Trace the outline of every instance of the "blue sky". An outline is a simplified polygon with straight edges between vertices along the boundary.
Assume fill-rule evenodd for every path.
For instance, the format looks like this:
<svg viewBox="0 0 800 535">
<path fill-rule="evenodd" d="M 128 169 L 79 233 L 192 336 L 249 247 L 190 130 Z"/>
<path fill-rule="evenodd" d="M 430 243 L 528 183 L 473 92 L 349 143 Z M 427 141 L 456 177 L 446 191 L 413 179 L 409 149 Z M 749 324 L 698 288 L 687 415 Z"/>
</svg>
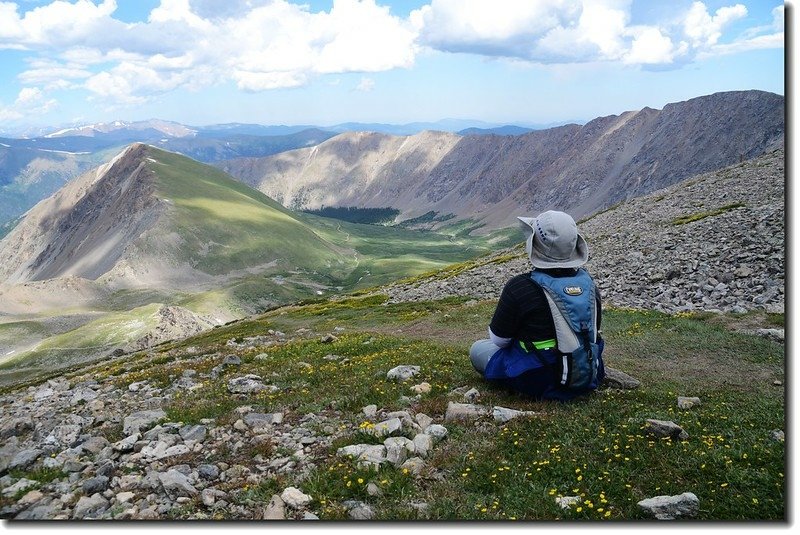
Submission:
<svg viewBox="0 0 800 535">
<path fill-rule="evenodd" d="M 757 89 L 784 94 L 784 10 L 781 2 L 762 0 L 721 1 L 579 0 L 231 0 L 77 0 L 0 2 L 0 131 L 21 127 L 158 118 L 196 125 L 232 122 L 329 125 L 347 121 L 404 123 L 462 117 L 496 123 L 537 124 L 589 119 L 648 106 L 659 108 L 665 104 L 719 91 Z"/>
</svg>

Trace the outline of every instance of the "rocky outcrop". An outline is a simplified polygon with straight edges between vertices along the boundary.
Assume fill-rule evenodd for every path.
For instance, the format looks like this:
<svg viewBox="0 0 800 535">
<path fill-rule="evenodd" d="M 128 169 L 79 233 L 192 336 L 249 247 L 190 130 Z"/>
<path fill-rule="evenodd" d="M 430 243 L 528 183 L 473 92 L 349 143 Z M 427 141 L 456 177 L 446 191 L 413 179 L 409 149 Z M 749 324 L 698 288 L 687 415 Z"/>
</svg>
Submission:
<svg viewBox="0 0 800 535">
<path fill-rule="evenodd" d="M 214 327 L 217 323 L 192 312 L 185 308 L 177 306 L 161 306 L 156 314 L 158 323 L 147 334 L 134 342 L 126 348 L 128 352 L 136 351 L 157 345 L 166 341 L 180 339 L 196 334 Z"/>
<path fill-rule="evenodd" d="M 741 312 L 758 309 L 770 312 L 783 312 L 785 302 L 785 231 L 784 150 L 776 150 L 766 155 L 711 173 L 704 174 L 646 196 L 628 201 L 579 223 L 579 228 L 589 243 L 589 261 L 586 267 L 597 283 L 604 302 L 615 306 L 658 310 L 671 313 L 698 311 Z M 448 278 L 433 277 L 409 284 L 396 284 L 381 290 L 389 295 L 391 302 L 438 299 L 450 296 L 468 296 L 480 299 L 497 299 L 505 282 L 513 276 L 530 271 L 530 265 L 520 248 L 503 251 L 474 268 Z"/>
</svg>

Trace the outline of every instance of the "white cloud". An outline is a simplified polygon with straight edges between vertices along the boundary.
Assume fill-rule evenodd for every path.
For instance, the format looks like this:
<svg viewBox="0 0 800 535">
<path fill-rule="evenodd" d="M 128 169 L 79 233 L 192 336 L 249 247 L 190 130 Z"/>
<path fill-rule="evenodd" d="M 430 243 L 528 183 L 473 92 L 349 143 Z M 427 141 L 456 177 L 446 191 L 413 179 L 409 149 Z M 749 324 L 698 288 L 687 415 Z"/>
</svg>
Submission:
<svg viewBox="0 0 800 535">
<path fill-rule="evenodd" d="M 634 39 L 628 52 L 624 58 L 624 63 L 643 64 L 667 64 L 672 62 L 675 54 L 675 49 L 670 38 L 664 35 L 656 28 L 646 28 Z"/>
<path fill-rule="evenodd" d="M 54 109 L 57 105 L 56 99 L 48 99 L 43 91 L 36 87 L 25 87 L 20 90 L 14 103 L 9 107 L 0 106 L 0 122 L 13 122 L 21 119 L 28 118 L 33 115 L 42 115 Z"/>
<path fill-rule="evenodd" d="M 684 21 L 684 32 L 691 40 L 693 47 L 710 46 L 715 45 L 721 37 L 724 26 L 737 19 L 745 17 L 747 13 L 747 8 L 741 4 L 718 9 L 713 17 L 709 14 L 707 8 L 703 2 L 694 2 Z"/>
<path fill-rule="evenodd" d="M 373 79 L 366 77 L 362 77 L 357 86 L 356 85 L 356 90 L 364 92 L 369 92 L 373 90 L 375 86 L 375 82 Z"/>
<path fill-rule="evenodd" d="M 115 0 L 104 0 L 99 5 L 87 0 L 78 0 L 74 3 L 59 0 L 44 6 L 37 7 L 20 16 L 17 5 L 13 3 L 0 3 L 0 48 L 10 45 L 30 47 L 42 45 L 59 45 L 65 41 L 89 38 L 95 32 L 108 32 L 116 23 L 109 17 L 117 8 Z"/>
<path fill-rule="evenodd" d="M 411 20 L 419 29 L 420 43 L 435 49 L 450 52 L 462 52 L 515 59 L 543 64 L 607 61 L 618 61 L 628 64 L 653 65 L 680 65 L 699 57 L 737 51 L 745 47 L 782 47 L 775 34 L 768 38 L 759 33 L 753 41 L 723 44 L 725 33 L 734 22 L 747 16 L 747 8 L 741 4 L 720 7 L 711 15 L 703 2 L 697 1 L 683 14 L 679 14 L 679 23 L 672 20 L 653 21 L 647 24 L 633 24 L 631 17 L 631 0 L 511 0 L 499 3 L 494 0 L 432 0 L 431 4 L 412 12 Z M 780 6 L 773 11 L 774 22 L 769 28 L 783 28 L 783 10 Z"/>
<path fill-rule="evenodd" d="M 570 21 L 580 16 L 581 4 L 579 0 L 558 0 L 550 2 L 523 0 L 509 0 L 500 4 L 494 1 L 480 0 L 432 0 L 431 4 L 411 13 L 411 21 L 420 30 L 420 43 L 436 49 L 451 52 L 466 52 L 479 54 L 526 58 L 531 56 L 537 41 L 554 29 L 566 29 Z"/>
<path fill-rule="evenodd" d="M 329 10 L 313 12 L 309 6 L 282 0 L 162 0 L 143 22 L 128 23 L 115 19 L 116 0 L 58 0 L 26 11 L 22 4 L 0 1 L 0 48 L 27 50 L 29 67 L 17 76 L 20 83 L 46 90 L 84 87 L 98 100 L 134 105 L 178 88 L 194 89 L 228 81 L 249 92 L 303 86 L 321 75 L 353 72 L 372 73 L 413 66 L 417 54 L 426 49 L 507 58 L 528 63 L 559 64 L 611 61 L 635 65 L 679 65 L 697 58 L 783 44 L 783 6 L 774 9 L 773 24 L 743 32 L 737 41 L 724 34 L 732 23 L 748 13 L 742 4 L 721 7 L 711 14 L 703 2 L 696 2 L 675 21 L 634 24 L 631 18 L 631 0 L 432 0 L 403 19 L 376 0 L 334 0 Z"/>
<path fill-rule="evenodd" d="M 65 88 L 78 86 L 77 81 L 88 78 L 93 74 L 82 65 L 70 63 L 62 63 L 57 61 L 47 60 L 34 60 L 29 62 L 29 68 L 18 75 L 18 80 L 25 85 L 39 85 L 49 88 Z"/>
<path fill-rule="evenodd" d="M 375 0 L 335 0 L 329 12 L 311 12 L 308 6 L 294 4 L 284 0 L 236 0 L 225 5 L 207 0 L 162 0 L 145 22 L 125 23 L 112 18 L 117 2 L 109 0 L 96 4 L 87 0 L 78 0 L 73 3 L 59 0 L 21 14 L 17 4 L 0 3 L 0 48 L 27 48 L 51 59 L 47 68 L 30 68 L 18 76 L 20 81 L 63 87 L 76 80 L 86 79 L 85 87 L 97 97 L 137 105 L 152 95 L 182 87 L 197 87 L 227 79 L 233 81 L 243 90 L 256 91 L 304 85 L 316 75 L 351 72 L 376 72 L 414 65 L 416 31 L 410 22 L 392 15 L 389 8 L 377 5 Z"/>
</svg>

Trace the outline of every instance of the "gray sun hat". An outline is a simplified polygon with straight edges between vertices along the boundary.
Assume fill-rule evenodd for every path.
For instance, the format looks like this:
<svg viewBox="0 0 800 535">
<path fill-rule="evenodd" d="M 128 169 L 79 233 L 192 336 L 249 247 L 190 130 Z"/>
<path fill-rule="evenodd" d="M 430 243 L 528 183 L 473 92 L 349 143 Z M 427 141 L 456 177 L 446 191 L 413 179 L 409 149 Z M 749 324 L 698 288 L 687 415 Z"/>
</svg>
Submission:
<svg viewBox="0 0 800 535">
<path fill-rule="evenodd" d="M 526 233 L 526 249 L 533 267 L 542 269 L 565 268 L 576 268 L 586 263 L 588 259 L 588 246 L 585 240 L 578 232 L 576 223 L 570 215 L 559 211 L 545 211 L 536 218 L 526 217 L 518 217 Z"/>
</svg>

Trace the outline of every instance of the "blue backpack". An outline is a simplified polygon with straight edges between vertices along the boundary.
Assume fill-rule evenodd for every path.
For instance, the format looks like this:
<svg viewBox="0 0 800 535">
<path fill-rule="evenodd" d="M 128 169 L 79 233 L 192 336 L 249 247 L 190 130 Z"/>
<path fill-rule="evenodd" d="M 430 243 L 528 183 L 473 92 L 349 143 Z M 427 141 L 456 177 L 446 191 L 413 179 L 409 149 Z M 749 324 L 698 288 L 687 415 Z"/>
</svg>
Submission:
<svg viewBox="0 0 800 535">
<path fill-rule="evenodd" d="M 597 389 L 605 374 L 602 358 L 603 342 L 599 337 L 596 329 L 597 319 L 596 290 L 593 280 L 585 270 L 579 269 L 574 276 L 560 277 L 553 277 L 541 271 L 534 270 L 531 274 L 531 279 L 542 288 L 550 308 L 556 332 L 555 344 L 548 348 L 537 347 L 537 349 L 548 349 L 556 354 L 555 364 L 559 386 L 570 391 L 579 392 Z"/>
</svg>

